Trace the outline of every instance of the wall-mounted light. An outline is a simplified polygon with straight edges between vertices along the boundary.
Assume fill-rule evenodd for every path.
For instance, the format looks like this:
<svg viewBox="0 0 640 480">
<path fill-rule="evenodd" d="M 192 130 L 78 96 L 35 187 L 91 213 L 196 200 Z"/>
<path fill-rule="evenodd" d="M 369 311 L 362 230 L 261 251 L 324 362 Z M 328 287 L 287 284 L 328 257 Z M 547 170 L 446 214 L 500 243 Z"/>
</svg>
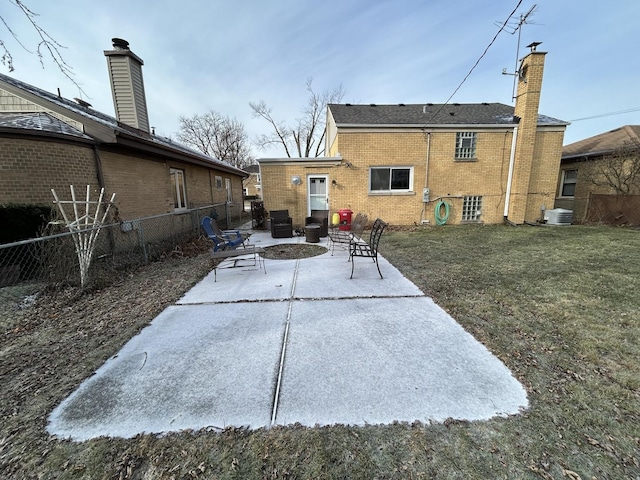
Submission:
<svg viewBox="0 0 640 480">
<path fill-rule="evenodd" d="M 291 183 L 294 185 L 299 185 L 301 184 L 301 180 L 300 176 L 292 176 L 291 179 Z"/>
<path fill-rule="evenodd" d="M 333 187 L 337 187 L 337 182 L 334 178 L 332 181 L 332 185 Z"/>
</svg>

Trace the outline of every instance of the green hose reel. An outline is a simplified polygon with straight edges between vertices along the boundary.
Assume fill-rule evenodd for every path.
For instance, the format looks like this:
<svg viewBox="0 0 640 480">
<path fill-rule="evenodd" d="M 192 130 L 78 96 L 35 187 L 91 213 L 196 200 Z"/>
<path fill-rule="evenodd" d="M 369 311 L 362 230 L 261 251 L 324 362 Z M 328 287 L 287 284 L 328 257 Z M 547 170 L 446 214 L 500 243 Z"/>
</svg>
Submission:
<svg viewBox="0 0 640 480">
<path fill-rule="evenodd" d="M 449 217 L 450 213 L 450 205 L 442 200 L 440 200 L 435 207 L 435 218 L 436 224 L 440 226 L 445 225 Z M 444 214 L 441 213 L 444 206 Z"/>
</svg>

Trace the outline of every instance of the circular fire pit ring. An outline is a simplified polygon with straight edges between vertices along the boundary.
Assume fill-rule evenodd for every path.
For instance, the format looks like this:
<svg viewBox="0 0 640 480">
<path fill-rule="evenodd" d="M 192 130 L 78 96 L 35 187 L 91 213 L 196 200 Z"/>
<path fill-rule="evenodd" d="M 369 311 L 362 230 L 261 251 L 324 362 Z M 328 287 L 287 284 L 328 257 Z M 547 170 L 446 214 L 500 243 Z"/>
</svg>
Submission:
<svg viewBox="0 0 640 480">
<path fill-rule="evenodd" d="M 281 244 L 264 247 L 264 252 L 260 255 L 267 259 L 292 259 L 307 258 L 317 256 L 327 252 L 328 249 L 319 245 L 297 244 L 288 244 L 284 243 Z"/>
</svg>

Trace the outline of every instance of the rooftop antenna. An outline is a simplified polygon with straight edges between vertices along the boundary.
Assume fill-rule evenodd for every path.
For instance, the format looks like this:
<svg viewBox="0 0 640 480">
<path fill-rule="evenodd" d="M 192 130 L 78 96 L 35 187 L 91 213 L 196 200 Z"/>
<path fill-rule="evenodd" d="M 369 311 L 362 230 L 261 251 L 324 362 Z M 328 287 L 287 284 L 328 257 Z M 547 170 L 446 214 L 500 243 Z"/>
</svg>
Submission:
<svg viewBox="0 0 640 480">
<path fill-rule="evenodd" d="M 520 14 L 518 21 L 512 19 L 504 28 L 508 33 L 512 34 L 518 33 L 517 46 L 516 52 L 514 73 L 509 73 L 505 67 L 501 73 L 504 75 L 513 75 L 514 77 L 512 92 L 512 101 L 515 100 L 516 83 L 517 77 L 521 74 L 518 70 L 518 65 L 520 45 L 522 26 L 526 24 L 535 24 L 529 20 L 537 8 L 537 4 L 534 4 L 526 14 Z"/>
</svg>

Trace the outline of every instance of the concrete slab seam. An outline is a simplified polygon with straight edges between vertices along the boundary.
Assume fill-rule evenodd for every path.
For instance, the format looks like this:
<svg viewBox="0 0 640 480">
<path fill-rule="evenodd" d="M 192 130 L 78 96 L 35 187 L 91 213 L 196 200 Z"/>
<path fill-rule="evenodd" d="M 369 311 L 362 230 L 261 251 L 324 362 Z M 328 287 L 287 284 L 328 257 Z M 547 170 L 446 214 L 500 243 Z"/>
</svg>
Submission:
<svg viewBox="0 0 640 480">
<path fill-rule="evenodd" d="M 290 295 L 285 326 L 285 329 L 282 341 L 280 360 L 276 382 L 276 386 L 273 399 L 273 405 L 270 426 L 275 425 L 277 414 L 278 405 L 286 353 L 286 348 L 288 341 L 288 335 L 293 303 L 293 294 L 295 290 L 300 260 L 298 258 L 295 264 L 294 273 Z"/>
<path fill-rule="evenodd" d="M 425 294 L 418 294 L 414 295 L 366 295 L 359 296 L 357 295 L 343 296 L 306 297 L 299 297 L 295 296 L 287 298 L 263 299 L 250 299 L 228 300 L 215 301 L 197 302 L 182 302 L 176 305 L 180 307 L 187 306 L 212 305 L 235 304 L 262 303 L 277 303 L 295 301 L 332 301 L 347 300 L 370 299 L 388 299 L 411 298 L 421 298 L 425 297 Z"/>
</svg>

